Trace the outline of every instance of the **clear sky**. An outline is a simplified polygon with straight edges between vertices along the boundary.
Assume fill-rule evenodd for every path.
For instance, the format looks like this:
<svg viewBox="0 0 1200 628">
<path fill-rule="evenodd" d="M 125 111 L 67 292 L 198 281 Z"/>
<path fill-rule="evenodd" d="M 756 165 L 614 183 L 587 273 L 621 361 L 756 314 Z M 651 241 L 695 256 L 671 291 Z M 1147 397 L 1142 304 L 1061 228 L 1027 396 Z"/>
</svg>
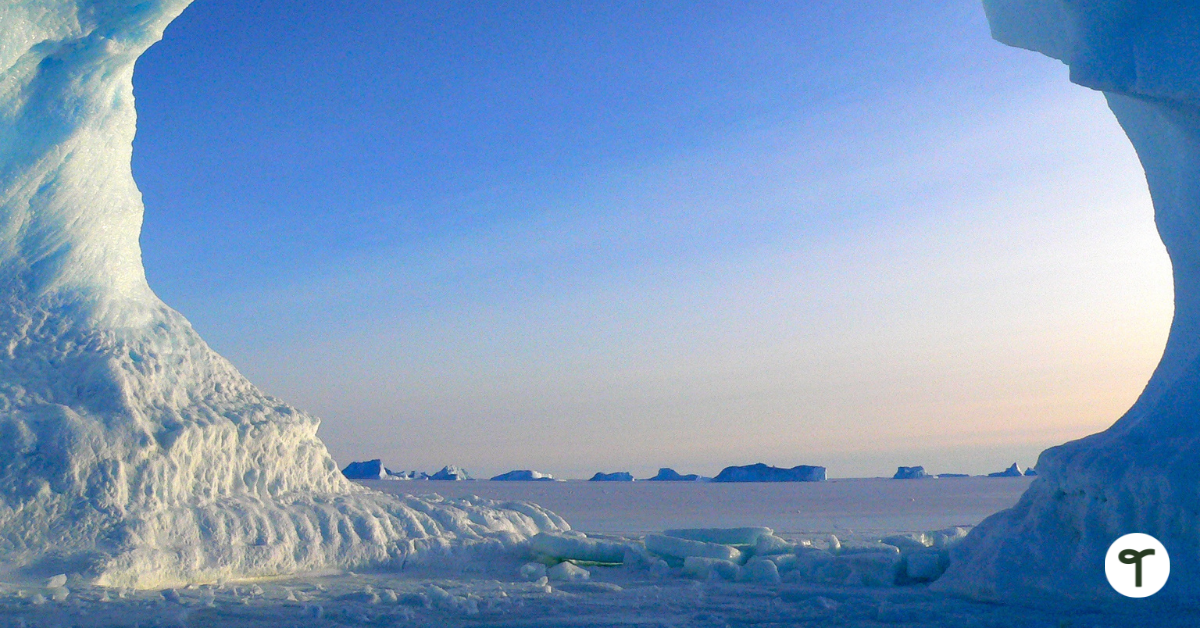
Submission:
<svg viewBox="0 0 1200 628">
<path fill-rule="evenodd" d="M 832 477 L 891 475 L 897 465 L 923 465 L 932 472 L 984 472 L 1032 462 L 1043 448 L 1106 428 L 1132 403 L 1160 356 L 1172 312 L 1169 262 L 1154 230 L 1150 200 L 1136 156 L 1099 94 L 1070 84 L 1060 63 L 993 43 L 976 1 L 846 2 L 411 2 L 395 0 L 197 0 L 139 63 L 134 81 L 140 117 L 133 164 L 147 207 L 142 242 L 150 285 L 258 386 L 323 418 L 320 434 L 339 462 L 380 457 L 390 468 L 427 470 L 458 463 L 480 477 L 526 467 L 569 478 L 625 469 L 645 477 L 661 466 L 711 475 L 730 464 L 826 465 Z"/>
</svg>

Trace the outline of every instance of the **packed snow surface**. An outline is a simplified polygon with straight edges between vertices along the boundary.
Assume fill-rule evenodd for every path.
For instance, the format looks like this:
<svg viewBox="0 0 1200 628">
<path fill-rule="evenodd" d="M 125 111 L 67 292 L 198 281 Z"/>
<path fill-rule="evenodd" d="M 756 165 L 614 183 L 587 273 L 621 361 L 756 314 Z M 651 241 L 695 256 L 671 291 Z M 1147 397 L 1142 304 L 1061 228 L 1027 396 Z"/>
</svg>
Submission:
<svg viewBox="0 0 1200 628">
<path fill-rule="evenodd" d="M 1185 599 L 1200 593 L 1200 422 L 1200 4 L 1193 2 L 1150 2 L 1138 0 L 984 0 L 994 38 L 1004 43 L 1041 52 L 1068 64 L 1073 82 L 1102 91 L 1142 161 L 1154 206 L 1157 227 L 1173 264 L 1175 314 L 1161 361 L 1135 404 L 1107 431 L 1045 451 L 1036 464 L 1037 478 L 1018 505 L 983 522 L 963 545 L 946 575 L 935 583 L 935 587 L 991 600 L 1019 594 L 1026 598 L 1074 596 L 1095 599 L 1119 599 L 1104 575 L 1104 556 L 1112 541 L 1129 532 L 1148 533 L 1161 541 L 1170 554 L 1171 578 L 1155 597 Z"/>
<path fill-rule="evenodd" d="M 473 499 L 446 500 L 388 496 L 366 491 L 345 479 L 316 435 L 318 420 L 260 392 L 204 343 L 184 318 L 161 302 L 146 283 L 138 240 L 144 206 L 129 167 L 136 120 L 131 79 L 135 62 L 191 0 L 6 0 L 0 12 L 0 328 L 0 566 L 31 576 L 65 574 L 112 586 L 149 587 L 394 562 L 417 562 L 432 554 L 476 548 L 498 551 L 539 532 L 566 530 L 564 521 L 538 507 Z"/>
</svg>

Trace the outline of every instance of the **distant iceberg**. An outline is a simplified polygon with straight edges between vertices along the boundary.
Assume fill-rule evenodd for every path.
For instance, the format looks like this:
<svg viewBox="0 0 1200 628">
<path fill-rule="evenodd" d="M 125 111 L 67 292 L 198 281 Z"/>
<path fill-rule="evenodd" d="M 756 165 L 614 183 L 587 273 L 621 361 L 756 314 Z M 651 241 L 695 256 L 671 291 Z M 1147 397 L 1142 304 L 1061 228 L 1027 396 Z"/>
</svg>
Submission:
<svg viewBox="0 0 1200 628">
<path fill-rule="evenodd" d="M 1003 471 L 989 473 L 987 477 L 1021 477 L 1025 475 L 1024 471 L 1017 463 L 1013 463 L 1010 467 Z"/>
<path fill-rule="evenodd" d="M 699 481 L 704 478 L 696 474 L 692 474 L 682 475 L 670 468 L 660 468 L 657 475 L 646 479 L 646 481 Z"/>
<path fill-rule="evenodd" d="M 493 481 L 554 481 L 554 478 L 549 474 L 544 474 L 540 472 L 531 470 L 514 470 L 489 478 Z"/>
<path fill-rule="evenodd" d="M 384 479 L 388 474 L 384 469 L 380 459 L 374 459 L 374 460 L 358 462 L 352 462 L 342 470 L 342 474 L 349 479 Z"/>
<path fill-rule="evenodd" d="M 429 480 L 444 481 L 464 481 L 473 479 L 466 470 L 454 465 L 449 465 L 444 467 L 439 471 L 429 476 Z"/>
<path fill-rule="evenodd" d="M 608 473 L 598 472 L 588 481 L 599 482 L 631 482 L 635 480 L 630 472 L 620 472 Z"/>
<path fill-rule="evenodd" d="M 900 466 L 895 474 L 894 473 L 893 479 L 919 479 L 932 477 L 927 474 L 922 466 L 911 466 L 913 467 Z"/>
<path fill-rule="evenodd" d="M 826 467 L 801 465 L 788 469 L 769 466 L 763 463 L 758 463 L 752 465 L 727 467 L 711 480 L 715 482 L 809 482 L 824 481 L 826 477 Z"/>
</svg>

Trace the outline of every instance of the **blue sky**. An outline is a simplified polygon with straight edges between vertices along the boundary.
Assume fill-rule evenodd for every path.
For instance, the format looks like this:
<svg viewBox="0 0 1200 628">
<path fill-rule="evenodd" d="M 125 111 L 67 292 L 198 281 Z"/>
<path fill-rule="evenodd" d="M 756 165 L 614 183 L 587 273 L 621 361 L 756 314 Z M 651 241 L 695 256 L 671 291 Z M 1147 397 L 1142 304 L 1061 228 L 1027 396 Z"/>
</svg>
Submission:
<svg viewBox="0 0 1200 628">
<path fill-rule="evenodd" d="M 900 464 L 974 473 L 1033 462 L 1041 448 L 1105 428 L 1133 401 L 1160 355 L 1171 313 L 1169 264 L 1153 229 L 1152 210 L 1136 158 L 1099 94 L 1069 84 L 1061 63 L 993 43 L 975 2 L 849 3 L 546 2 L 196 1 L 139 63 L 134 80 L 140 118 L 133 165 L 147 208 L 142 242 L 150 285 L 260 387 L 322 417 L 321 434 L 340 463 L 381 456 L 393 468 L 430 470 L 454 462 L 482 475 L 527 467 L 575 478 L 618 469 L 646 476 L 662 465 L 711 475 L 729 463 L 825 464 L 833 477 L 884 475 Z"/>
</svg>

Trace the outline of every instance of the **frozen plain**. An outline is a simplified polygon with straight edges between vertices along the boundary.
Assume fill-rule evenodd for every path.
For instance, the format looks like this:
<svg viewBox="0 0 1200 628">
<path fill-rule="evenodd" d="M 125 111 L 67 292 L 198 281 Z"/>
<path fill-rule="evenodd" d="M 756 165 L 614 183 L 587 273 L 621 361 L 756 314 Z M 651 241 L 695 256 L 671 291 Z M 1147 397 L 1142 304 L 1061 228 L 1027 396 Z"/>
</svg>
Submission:
<svg viewBox="0 0 1200 628">
<path fill-rule="evenodd" d="M 1060 607 L 1055 610 L 973 602 L 928 590 L 928 585 L 874 586 L 817 584 L 786 579 L 781 582 L 731 582 L 718 577 L 696 578 L 677 566 L 665 570 L 642 564 L 615 566 L 583 565 L 591 574 L 586 581 L 542 583 L 522 577 L 521 570 L 531 556 L 520 548 L 511 551 L 449 553 L 440 561 L 359 571 L 338 570 L 280 578 L 156 590 L 106 589 L 68 581 L 66 598 L 57 601 L 41 581 L 0 583 L 0 626 L 514 626 L 996 626 L 1062 627 L 1144 625 L 1193 626 L 1191 615 L 1172 608 L 1148 624 L 1145 608 Z M 912 532 L 979 523 L 987 514 L 1014 505 L 1032 478 L 963 478 L 932 480 L 846 479 L 815 483 L 710 484 L 706 483 L 470 482 L 365 481 L 361 484 L 400 495 L 423 495 L 432 500 L 478 496 L 503 502 L 531 500 L 559 513 L 577 530 L 608 541 L 633 541 L 670 527 L 726 527 L 769 526 L 787 540 L 821 539 L 830 531 L 846 542 L 878 539 L 894 532 Z"/>
</svg>

